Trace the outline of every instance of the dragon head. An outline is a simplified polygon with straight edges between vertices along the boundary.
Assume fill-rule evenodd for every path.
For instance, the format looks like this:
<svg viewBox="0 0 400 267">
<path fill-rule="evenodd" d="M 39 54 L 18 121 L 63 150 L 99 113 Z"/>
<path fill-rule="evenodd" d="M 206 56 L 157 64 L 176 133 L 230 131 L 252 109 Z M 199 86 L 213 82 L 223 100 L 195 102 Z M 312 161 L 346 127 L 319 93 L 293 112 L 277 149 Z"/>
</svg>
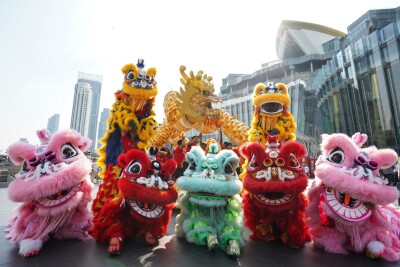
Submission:
<svg viewBox="0 0 400 267">
<path fill-rule="evenodd" d="M 123 93 L 123 101 L 129 106 L 131 106 L 133 111 L 140 110 L 145 106 L 146 102 L 150 99 L 154 99 L 158 92 L 157 83 L 155 77 L 157 72 L 156 68 L 152 67 L 144 70 L 144 59 L 139 59 L 137 65 L 131 64 L 127 64 L 122 68 L 122 72 L 124 75 L 124 79 L 123 86 L 121 94 Z"/>
<path fill-rule="evenodd" d="M 215 91 L 211 76 L 203 75 L 203 71 L 199 71 L 196 76 L 191 70 L 189 76 L 185 73 L 186 68 L 182 65 L 180 68 L 180 72 L 183 78 L 180 79 L 182 84 L 184 85 L 184 89 L 180 88 L 180 93 L 177 98 L 179 111 L 183 113 L 188 121 L 192 123 L 203 122 L 216 119 L 215 116 L 219 116 L 219 109 L 212 108 L 214 104 L 222 101 L 215 93 Z"/>
<path fill-rule="evenodd" d="M 274 85 L 271 82 L 266 85 L 264 83 L 260 83 L 255 86 L 253 97 L 253 105 L 255 106 L 259 116 L 278 117 L 286 114 L 291 101 L 288 92 L 286 85 L 282 83 L 278 83 Z"/>
<path fill-rule="evenodd" d="M 218 153 L 218 148 L 217 144 L 211 144 L 209 153 L 207 154 L 199 147 L 192 147 L 190 151 L 186 153 L 186 159 L 189 163 L 188 169 L 184 172 L 184 176 L 177 179 L 177 186 L 181 189 L 190 193 L 190 201 L 199 205 L 210 207 L 226 206 L 226 198 L 232 197 L 240 192 L 242 188 L 242 183 L 238 178 L 235 170 L 238 165 L 239 159 L 237 155 L 231 150 L 223 150 Z"/>
<path fill-rule="evenodd" d="M 82 136 L 74 130 L 69 130 L 60 131 L 52 135 L 46 130 L 37 131 L 38 136 L 41 141 L 41 145 L 37 146 L 21 142 L 15 143 L 8 148 L 10 158 L 15 165 L 22 165 L 22 170 L 14 176 L 16 179 L 11 182 L 8 188 L 8 195 L 11 200 L 17 202 L 33 202 L 41 214 L 50 214 L 54 215 L 66 210 L 75 208 L 82 199 L 86 197 L 88 203 L 90 200 L 90 196 L 93 185 L 90 181 L 89 175 L 92 167 L 91 161 L 84 154 L 90 145 L 90 140 Z"/>
<path fill-rule="evenodd" d="M 157 161 L 154 154 L 158 151 L 149 154 L 137 149 L 131 149 L 126 153 L 119 156 L 118 161 L 118 165 L 121 170 L 120 176 L 118 180 L 118 186 L 120 191 L 126 199 L 128 199 L 131 206 L 134 210 L 143 216 L 150 218 L 156 218 L 160 216 L 164 213 L 164 205 L 174 203 L 177 199 L 177 192 L 171 179 L 172 174 L 174 173 L 177 167 L 176 161 L 172 159 L 167 160 L 163 163 Z"/>
<path fill-rule="evenodd" d="M 389 167 L 395 163 L 397 159 L 397 153 L 390 149 L 377 149 L 375 146 L 363 148 L 361 147 L 365 142 L 368 136 L 357 133 L 351 138 L 344 134 L 322 135 L 322 145 L 321 143 L 322 155 L 317 159 L 315 174 L 321 180 L 323 187 L 322 196 L 329 208 L 327 212 L 333 216 L 347 221 L 356 222 L 362 221 L 370 216 L 375 205 L 385 205 L 393 202 L 398 198 L 399 194 L 397 188 L 387 185 L 385 178 L 380 175 L 379 170 Z"/>
<path fill-rule="evenodd" d="M 241 153 L 246 158 L 248 162 L 243 182 L 244 188 L 252 194 L 257 201 L 256 202 L 261 209 L 276 210 L 285 210 L 293 207 L 295 197 L 306 189 L 308 181 L 307 176 L 303 173 L 303 169 L 300 163 L 301 158 L 305 157 L 306 151 L 301 143 L 293 141 L 286 142 L 281 146 L 277 141 L 276 136 L 269 136 L 266 149 L 262 144 L 254 142 L 245 144 L 241 149 Z"/>
</svg>

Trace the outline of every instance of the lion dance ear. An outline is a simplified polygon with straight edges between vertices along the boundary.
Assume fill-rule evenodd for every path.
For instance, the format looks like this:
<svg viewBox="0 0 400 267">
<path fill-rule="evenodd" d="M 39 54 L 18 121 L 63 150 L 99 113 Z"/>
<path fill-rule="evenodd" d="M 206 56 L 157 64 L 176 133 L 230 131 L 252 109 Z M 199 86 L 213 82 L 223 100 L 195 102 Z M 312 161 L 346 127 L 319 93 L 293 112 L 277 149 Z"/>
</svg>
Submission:
<svg viewBox="0 0 400 267">
<path fill-rule="evenodd" d="M 368 137 L 366 134 L 362 134 L 359 132 L 355 133 L 352 137 L 353 141 L 357 144 L 358 147 L 362 147 L 363 144 L 367 141 Z"/>
<path fill-rule="evenodd" d="M 241 146 L 240 151 L 241 155 L 242 155 L 249 161 L 250 161 L 253 155 L 257 158 L 261 158 L 263 153 L 264 153 L 265 147 L 259 143 L 255 142 L 248 142 Z"/>
<path fill-rule="evenodd" d="M 118 166 L 122 168 L 127 164 L 126 159 L 126 154 L 121 154 L 118 158 Z"/>
<path fill-rule="evenodd" d="M 13 144 L 8 147 L 8 153 L 11 160 L 15 165 L 21 165 L 25 160 L 29 160 L 32 156 L 34 153 L 36 146 L 32 145 L 28 143 L 20 142 L 18 142 Z"/>
<path fill-rule="evenodd" d="M 89 138 L 85 137 L 81 137 L 78 144 L 79 149 L 83 152 L 87 152 L 91 144 L 91 140 Z"/>
</svg>

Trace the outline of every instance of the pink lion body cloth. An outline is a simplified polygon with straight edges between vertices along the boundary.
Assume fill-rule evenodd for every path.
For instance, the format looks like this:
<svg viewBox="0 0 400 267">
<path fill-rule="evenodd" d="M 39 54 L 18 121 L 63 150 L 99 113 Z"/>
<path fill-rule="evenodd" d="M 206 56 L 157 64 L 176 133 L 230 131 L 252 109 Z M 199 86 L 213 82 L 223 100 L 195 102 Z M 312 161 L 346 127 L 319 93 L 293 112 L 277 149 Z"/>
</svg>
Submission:
<svg viewBox="0 0 400 267">
<path fill-rule="evenodd" d="M 398 261 L 400 257 L 400 213 L 392 203 L 397 200 L 399 193 L 396 187 L 385 185 L 388 183 L 379 175 L 379 170 L 393 165 L 397 159 L 397 154 L 392 149 L 378 149 L 374 147 L 360 148 L 368 138 L 363 134 L 357 133 L 351 138 L 344 134 L 323 135 L 321 144 L 322 154 L 316 163 L 316 180 L 308 191 L 309 205 L 306 210 L 311 235 L 315 246 L 323 248 L 328 252 L 346 254 L 350 251 L 359 252 L 366 252 L 367 256 L 374 258 L 380 257 L 388 261 Z"/>
<path fill-rule="evenodd" d="M 57 239 L 76 239 L 85 240 L 91 238 L 86 231 L 91 224 L 92 216 L 86 205 L 92 200 L 93 184 L 90 179 L 91 162 L 83 153 L 90 146 L 90 140 L 71 130 L 60 131 L 51 136 L 47 130 L 37 131 L 42 145 L 36 146 L 21 142 L 11 145 L 8 150 L 12 162 L 17 165 L 23 165 L 21 170 L 10 184 L 8 188 L 8 196 L 12 201 L 23 203 L 16 209 L 16 215 L 12 217 L 6 229 L 7 235 L 11 242 L 19 245 L 19 254 L 26 257 L 38 254 L 43 244 L 51 236 Z"/>
</svg>

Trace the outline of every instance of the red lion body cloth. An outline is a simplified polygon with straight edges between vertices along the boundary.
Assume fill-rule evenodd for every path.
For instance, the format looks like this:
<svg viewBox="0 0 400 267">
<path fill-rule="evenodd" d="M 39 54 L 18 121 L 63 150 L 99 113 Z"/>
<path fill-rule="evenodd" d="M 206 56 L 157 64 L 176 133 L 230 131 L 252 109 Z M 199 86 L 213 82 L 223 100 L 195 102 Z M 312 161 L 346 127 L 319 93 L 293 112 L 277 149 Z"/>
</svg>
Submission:
<svg viewBox="0 0 400 267">
<path fill-rule="evenodd" d="M 91 231 L 91 233 L 95 239 L 102 243 L 109 242 L 108 252 L 111 254 L 117 254 L 121 253 L 123 240 L 132 237 L 138 237 L 146 244 L 151 245 L 157 242 L 157 239 L 166 233 L 174 205 L 177 198 L 177 192 L 173 183 L 170 179 L 176 168 L 176 163 L 173 159 L 168 160 L 162 164 L 156 161 L 153 156 L 149 156 L 144 152 L 136 149 L 132 149 L 126 153 L 118 157 L 118 166 L 110 166 L 106 173 L 104 181 L 102 184 L 104 190 L 100 190 L 93 204 L 92 209 L 94 213 L 94 226 Z"/>
<path fill-rule="evenodd" d="M 303 169 L 299 161 L 305 155 L 306 151 L 304 147 L 301 143 L 292 141 L 285 143 L 279 150 L 279 143 L 271 140 L 275 138 L 271 136 L 268 139 L 267 149 L 262 145 L 258 143 L 249 143 L 242 147 L 241 152 L 247 158 L 248 164 L 243 177 L 243 185 L 246 190 L 243 197 L 245 222 L 246 226 L 252 231 L 251 239 L 266 241 L 279 240 L 286 245 L 293 247 L 298 247 L 303 246 L 306 241 L 310 241 L 311 238 L 308 232 L 308 228 L 305 223 L 305 210 L 307 203 L 307 198 L 303 192 L 307 186 L 307 176 L 303 173 Z"/>
</svg>

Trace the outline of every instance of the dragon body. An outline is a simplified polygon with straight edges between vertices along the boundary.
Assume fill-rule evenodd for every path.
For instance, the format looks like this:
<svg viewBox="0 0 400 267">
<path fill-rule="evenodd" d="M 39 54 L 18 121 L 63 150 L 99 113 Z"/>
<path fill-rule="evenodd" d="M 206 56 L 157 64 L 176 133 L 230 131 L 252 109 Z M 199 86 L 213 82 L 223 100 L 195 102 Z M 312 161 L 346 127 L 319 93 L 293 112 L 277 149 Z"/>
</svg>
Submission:
<svg viewBox="0 0 400 267">
<path fill-rule="evenodd" d="M 166 118 L 163 124 L 158 128 L 157 132 L 150 140 L 148 146 L 163 147 L 170 139 L 174 144 L 179 139 L 182 133 L 194 129 L 204 134 L 208 134 L 216 131 L 222 129 L 224 134 L 234 142 L 240 145 L 247 141 L 247 133 L 249 129 L 246 125 L 236 119 L 226 111 L 218 108 L 213 108 L 213 104 L 221 102 L 220 98 L 214 93 L 215 91 L 211 76 L 203 75 L 203 71 L 199 71 L 195 76 L 192 70 L 188 76 L 185 72 L 186 68 L 182 65 L 179 70 L 182 76 L 181 82 L 185 88 L 181 87 L 179 92 L 175 91 L 171 91 L 166 94 L 163 104 Z"/>
</svg>

